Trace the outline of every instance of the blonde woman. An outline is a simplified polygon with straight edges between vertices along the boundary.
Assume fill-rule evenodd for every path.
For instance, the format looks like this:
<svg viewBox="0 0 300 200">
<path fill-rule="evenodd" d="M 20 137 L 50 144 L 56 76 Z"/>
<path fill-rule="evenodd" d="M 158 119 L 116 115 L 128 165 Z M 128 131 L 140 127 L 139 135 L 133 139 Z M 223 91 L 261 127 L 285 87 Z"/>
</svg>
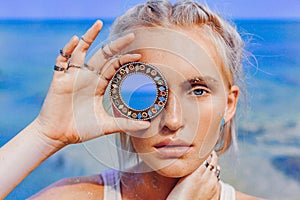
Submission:
<svg viewBox="0 0 300 200">
<path fill-rule="evenodd" d="M 1 164 L 0 169 L 0 192 L 2 199 L 25 177 L 43 161 L 65 146 L 86 141 L 112 133 L 118 133 L 120 149 L 136 158 L 136 164 L 127 169 L 126 165 L 128 159 L 120 154 L 121 165 L 119 169 L 113 169 L 98 175 L 65 179 L 51 185 L 31 198 L 36 199 L 202 199 L 258 199 L 237 191 L 231 186 L 219 180 L 219 171 L 217 157 L 227 150 L 231 144 L 236 144 L 235 135 L 234 118 L 243 80 L 243 72 L 241 64 L 243 43 L 234 26 L 204 6 L 192 0 L 180 1 L 173 5 L 168 0 L 151 0 L 129 10 L 115 21 L 111 30 L 111 38 L 115 39 L 96 52 L 82 69 L 87 51 L 102 27 L 102 21 L 97 21 L 80 39 L 75 35 L 62 50 L 56 61 L 52 82 L 39 116 L 27 127 L 0 149 Z M 103 104 L 106 90 L 117 69 L 124 64 L 138 61 L 151 64 L 160 70 L 164 75 L 169 86 L 168 100 L 164 110 L 156 117 L 148 121 L 136 121 L 124 118 L 113 108 L 112 115 L 108 113 Z"/>
</svg>

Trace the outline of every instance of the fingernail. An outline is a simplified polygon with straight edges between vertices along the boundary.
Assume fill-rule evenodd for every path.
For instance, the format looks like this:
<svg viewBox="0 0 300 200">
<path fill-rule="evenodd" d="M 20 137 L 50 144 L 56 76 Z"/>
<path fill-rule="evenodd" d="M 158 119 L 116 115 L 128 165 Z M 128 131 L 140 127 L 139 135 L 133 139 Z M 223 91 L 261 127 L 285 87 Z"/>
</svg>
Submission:
<svg viewBox="0 0 300 200">
<path fill-rule="evenodd" d="M 98 19 L 93 23 L 95 24 L 102 23 L 102 21 Z"/>
<path fill-rule="evenodd" d="M 75 41 L 79 40 L 79 37 L 77 35 L 73 35 L 73 36 L 70 40 L 72 41 L 77 40 Z"/>
<path fill-rule="evenodd" d="M 92 26 L 91 29 L 93 27 L 94 28 L 101 29 L 103 25 L 103 22 L 100 20 L 96 20 Z"/>
</svg>

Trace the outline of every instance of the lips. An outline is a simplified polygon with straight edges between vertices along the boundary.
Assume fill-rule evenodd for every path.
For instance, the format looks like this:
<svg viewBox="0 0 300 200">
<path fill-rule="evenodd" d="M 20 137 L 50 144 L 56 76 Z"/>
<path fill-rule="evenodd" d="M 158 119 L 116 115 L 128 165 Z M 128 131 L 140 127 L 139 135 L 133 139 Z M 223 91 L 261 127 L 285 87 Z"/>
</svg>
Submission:
<svg viewBox="0 0 300 200">
<path fill-rule="evenodd" d="M 167 139 L 155 145 L 154 146 L 155 149 L 159 156 L 163 158 L 179 158 L 183 156 L 185 154 L 189 152 L 192 148 L 192 144 L 186 142 L 181 140 L 175 140 Z"/>
</svg>

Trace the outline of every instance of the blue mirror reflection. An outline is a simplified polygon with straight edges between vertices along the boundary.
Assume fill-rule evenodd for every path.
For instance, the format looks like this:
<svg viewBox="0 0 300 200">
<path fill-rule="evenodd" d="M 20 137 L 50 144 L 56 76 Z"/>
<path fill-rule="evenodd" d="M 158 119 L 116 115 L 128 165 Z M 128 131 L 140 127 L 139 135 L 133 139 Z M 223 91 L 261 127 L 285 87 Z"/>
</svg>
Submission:
<svg viewBox="0 0 300 200">
<path fill-rule="evenodd" d="M 153 105 L 156 99 L 157 95 L 157 91 L 155 82 L 149 77 L 147 75 L 141 74 L 132 74 L 125 78 L 121 85 L 120 92 L 121 97 L 127 106 L 135 110 L 143 110 L 148 108 Z"/>
</svg>

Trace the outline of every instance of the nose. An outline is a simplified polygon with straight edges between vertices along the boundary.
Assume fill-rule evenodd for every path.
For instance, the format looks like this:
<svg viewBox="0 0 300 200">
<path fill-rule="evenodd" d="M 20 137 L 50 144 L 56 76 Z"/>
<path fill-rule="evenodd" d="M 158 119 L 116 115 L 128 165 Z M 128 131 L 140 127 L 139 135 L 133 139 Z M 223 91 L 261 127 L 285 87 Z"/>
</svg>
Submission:
<svg viewBox="0 0 300 200">
<path fill-rule="evenodd" d="M 167 130 L 173 132 L 175 132 L 180 129 L 184 126 L 182 112 L 182 107 L 178 96 L 173 92 L 169 90 L 168 99 L 165 109 L 162 114 L 161 123 L 162 130 L 166 131 Z"/>
</svg>

